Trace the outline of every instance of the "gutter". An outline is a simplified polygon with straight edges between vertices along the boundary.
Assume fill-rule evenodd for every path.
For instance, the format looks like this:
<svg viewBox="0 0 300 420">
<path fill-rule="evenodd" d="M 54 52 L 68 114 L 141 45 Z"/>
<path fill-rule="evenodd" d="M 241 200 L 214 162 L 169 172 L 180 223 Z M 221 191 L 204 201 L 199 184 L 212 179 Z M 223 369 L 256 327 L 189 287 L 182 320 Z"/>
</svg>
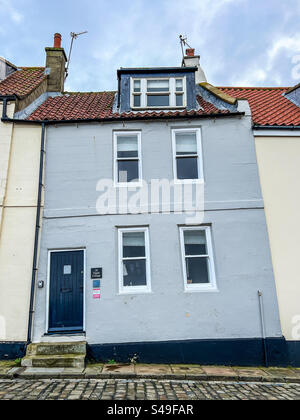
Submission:
<svg viewBox="0 0 300 420">
<path fill-rule="evenodd" d="M 122 122 L 128 121 L 128 122 L 132 121 L 155 120 L 153 121 L 176 119 L 196 119 L 219 118 L 223 118 L 237 116 L 243 116 L 246 114 L 243 112 L 235 112 L 233 113 L 220 113 L 216 114 L 194 115 L 171 115 L 147 116 L 139 116 L 137 115 L 133 117 L 114 117 L 110 118 L 82 119 L 60 120 L 27 120 L 4 118 L 1 119 L 3 122 L 37 124 L 52 125 L 67 124 L 92 123 L 115 122 L 121 121 Z"/>
<path fill-rule="evenodd" d="M 300 130 L 300 126 L 276 126 L 278 125 L 272 126 L 265 126 L 253 125 L 253 130 L 272 130 Z"/>
<path fill-rule="evenodd" d="M 10 101 L 16 101 L 17 99 L 18 98 L 14 95 L 10 95 L 12 96 L 0 96 L 0 99 L 3 103 L 2 117 L 2 121 L 5 120 L 5 121 L 9 119 L 7 116 L 7 102 Z"/>
</svg>

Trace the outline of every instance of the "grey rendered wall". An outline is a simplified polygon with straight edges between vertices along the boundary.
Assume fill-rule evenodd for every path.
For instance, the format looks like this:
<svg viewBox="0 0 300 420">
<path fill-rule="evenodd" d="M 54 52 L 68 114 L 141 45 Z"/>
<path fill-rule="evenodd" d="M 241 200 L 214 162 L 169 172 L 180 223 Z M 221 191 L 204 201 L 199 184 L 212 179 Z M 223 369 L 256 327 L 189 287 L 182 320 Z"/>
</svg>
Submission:
<svg viewBox="0 0 300 420">
<path fill-rule="evenodd" d="M 60 126 L 47 129 L 46 187 L 46 196 L 38 279 L 47 281 L 48 249 L 86 248 L 86 329 L 88 343 L 93 344 L 193 339 L 242 338 L 255 338 L 261 336 L 257 290 L 262 290 L 264 295 L 267 331 L 267 337 L 281 337 L 281 331 L 264 212 L 259 183 L 253 139 L 249 118 L 182 121 L 93 125 Z M 143 175 L 146 180 L 173 177 L 172 158 L 171 127 L 201 126 L 203 144 L 206 208 L 204 223 L 211 223 L 218 289 L 218 293 L 184 293 L 178 225 L 185 223 L 185 216 L 172 214 L 119 215 L 101 216 L 96 214 L 95 205 L 98 195 L 96 185 L 100 178 L 111 178 L 113 169 L 112 130 L 129 129 L 142 130 Z M 149 225 L 151 262 L 152 295 L 118 295 L 117 256 L 117 226 Z M 37 342 L 46 330 L 46 288 L 37 290 L 34 337 Z M 101 301 L 92 300 L 92 282 L 90 278 L 90 267 L 103 267 L 104 276 L 101 285 Z"/>
</svg>

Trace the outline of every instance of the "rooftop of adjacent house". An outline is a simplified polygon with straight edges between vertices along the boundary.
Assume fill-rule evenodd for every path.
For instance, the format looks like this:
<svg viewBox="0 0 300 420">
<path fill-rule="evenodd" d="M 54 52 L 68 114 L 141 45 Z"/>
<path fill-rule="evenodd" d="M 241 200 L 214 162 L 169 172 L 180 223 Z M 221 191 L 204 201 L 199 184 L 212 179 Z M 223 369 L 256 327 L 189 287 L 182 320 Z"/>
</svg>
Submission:
<svg viewBox="0 0 300 420">
<path fill-rule="evenodd" d="M 200 106 L 200 110 L 184 111 L 179 110 L 175 111 L 146 111 L 125 113 L 121 114 L 114 110 L 114 105 L 116 92 L 93 92 L 91 93 L 69 93 L 53 98 L 49 98 L 27 118 L 32 121 L 41 120 L 55 120 L 59 121 L 78 120 L 92 120 L 122 118 L 152 118 L 182 116 L 180 117 L 197 116 L 211 116 L 223 114 L 230 114 L 231 112 L 227 110 L 220 110 L 213 104 L 205 100 L 200 96 L 196 97 Z M 284 96 L 291 88 L 286 87 L 274 88 L 246 87 L 220 87 L 219 90 L 221 94 L 225 93 L 231 97 L 239 99 L 247 99 L 249 102 L 252 113 L 253 124 L 261 126 L 300 126 L 300 108 Z M 217 94 L 216 90 L 213 94 Z"/>
<path fill-rule="evenodd" d="M 192 109 L 136 109 L 123 111 L 118 108 L 117 92 L 113 91 L 105 92 L 93 92 L 57 93 L 55 97 L 44 96 L 36 99 L 29 111 L 21 117 L 31 121 L 59 121 L 88 120 L 125 119 L 189 117 L 210 117 L 234 115 L 238 114 L 237 100 L 242 99 L 248 100 L 251 109 L 253 125 L 269 127 L 278 126 L 285 127 L 300 126 L 300 107 L 299 103 L 300 85 L 290 87 L 215 87 L 203 80 L 201 83 L 196 83 L 196 89 L 193 94 L 197 100 Z M 39 87 L 48 76 L 45 71 L 45 67 L 17 67 L 10 64 L 14 71 L 0 82 L 0 96 L 15 96 L 22 99 Z M 117 74 L 150 73 L 165 73 L 193 71 L 197 73 L 198 67 L 189 66 L 192 62 L 186 61 L 184 67 L 128 68 L 121 68 Z M 193 55 L 184 59 L 193 59 L 197 57 Z"/>
<path fill-rule="evenodd" d="M 293 103 L 285 95 L 299 88 L 299 85 L 292 88 L 286 87 L 218 87 L 221 91 L 235 98 L 248 100 L 252 114 L 252 119 L 254 124 L 260 126 L 300 126 L 300 107 Z"/>
<path fill-rule="evenodd" d="M 9 76 L 0 82 L 0 96 L 11 96 L 15 95 L 20 98 L 27 96 L 29 94 L 43 82 L 47 77 L 44 67 L 19 67 L 18 70 L 9 75 Z"/>
</svg>

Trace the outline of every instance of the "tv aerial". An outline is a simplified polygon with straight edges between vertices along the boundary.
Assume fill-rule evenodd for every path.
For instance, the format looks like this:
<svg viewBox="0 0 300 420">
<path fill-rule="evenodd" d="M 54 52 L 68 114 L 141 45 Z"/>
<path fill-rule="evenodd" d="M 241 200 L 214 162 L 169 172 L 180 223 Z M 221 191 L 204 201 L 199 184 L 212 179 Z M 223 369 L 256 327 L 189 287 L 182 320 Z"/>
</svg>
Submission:
<svg viewBox="0 0 300 420">
<path fill-rule="evenodd" d="M 184 49 L 187 45 L 188 48 L 193 48 L 188 44 L 187 40 L 187 36 L 179 35 L 180 41 L 182 51 L 183 59 L 185 55 Z"/>
<path fill-rule="evenodd" d="M 68 76 L 68 72 L 70 64 L 70 62 L 73 46 L 74 40 L 78 38 L 80 36 L 84 34 L 88 33 L 88 31 L 82 31 L 84 32 L 76 33 L 72 32 L 70 33 L 71 39 L 71 43 L 68 58 L 68 62 L 66 70 L 66 73 L 65 80 Z"/>
</svg>

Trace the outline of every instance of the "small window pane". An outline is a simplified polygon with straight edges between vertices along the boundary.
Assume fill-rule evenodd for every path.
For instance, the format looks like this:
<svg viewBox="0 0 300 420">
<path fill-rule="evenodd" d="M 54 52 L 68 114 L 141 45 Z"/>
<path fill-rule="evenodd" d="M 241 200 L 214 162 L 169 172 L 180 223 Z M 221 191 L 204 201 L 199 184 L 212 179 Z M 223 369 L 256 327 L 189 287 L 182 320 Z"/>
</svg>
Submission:
<svg viewBox="0 0 300 420">
<path fill-rule="evenodd" d="M 186 258 L 187 281 L 187 284 L 206 284 L 210 282 L 209 277 L 209 272 L 208 267 L 209 261 L 207 257 L 201 258 Z"/>
<path fill-rule="evenodd" d="M 144 257 L 145 257 L 145 236 L 144 232 L 129 232 L 127 233 L 123 233 L 123 258 Z"/>
<path fill-rule="evenodd" d="M 136 160 L 120 160 L 122 161 L 118 161 L 118 182 L 124 183 L 129 182 L 138 181 L 139 179 L 139 162 Z"/>
<path fill-rule="evenodd" d="M 183 106 L 183 95 L 176 95 L 176 106 Z"/>
<path fill-rule="evenodd" d="M 125 260 L 127 261 L 123 261 L 123 283 L 124 287 L 145 286 L 147 286 L 146 269 L 146 260 Z"/>
<path fill-rule="evenodd" d="M 164 107 L 169 106 L 169 95 L 148 95 L 147 98 L 147 106 L 150 107 Z"/>
<path fill-rule="evenodd" d="M 183 80 L 181 79 L 176 79 L 176 91 L 178 92 L 182 92 L 183 90 Z"/>
<path fill-rule="evenodd" d="M 182 180 L 187 179 L 189 180 L 194 179 L 198 179 L 198 158 L 196 157 L 188 157 L 184 158 L 177 158 L 177 179 Z"/>
<path fill-rule="evenodd" d="M 141 96 L 139 95 L 134 95 L 134 107 L 140 107 L 141 105 Z"/>
<path fill-rule="evenodd" d="M 118 158 L 138 157 L 138 141 L 137 136 L 118 136 L 117 142 L 117 146 Z"/>
<path fill-rule="evenodd" d="M 207 255 L 206 234 L 204 230 L 188 230 L 184 232 L 185 256 L 200 255 Z"/>
<path fill-rule="evenodd" d="M 134 83 L 134 92 L 141 92 L 141 81 L 139 80 L 135 80 Z"/>
<path fill-rule="evenodd" d="M 150 92 L 169 92 L 169 80 L 148 80 L 147 83 L 147 91 Z"/>
<path fill-rule="evenodd" d="M 197 138 L 196 133 L 191 132 L 191 133 L 185 132 L 187 133 L 176 133 L 176 151 L 177 155 L 193 154 L 197 154 Z"/>
</svg>

